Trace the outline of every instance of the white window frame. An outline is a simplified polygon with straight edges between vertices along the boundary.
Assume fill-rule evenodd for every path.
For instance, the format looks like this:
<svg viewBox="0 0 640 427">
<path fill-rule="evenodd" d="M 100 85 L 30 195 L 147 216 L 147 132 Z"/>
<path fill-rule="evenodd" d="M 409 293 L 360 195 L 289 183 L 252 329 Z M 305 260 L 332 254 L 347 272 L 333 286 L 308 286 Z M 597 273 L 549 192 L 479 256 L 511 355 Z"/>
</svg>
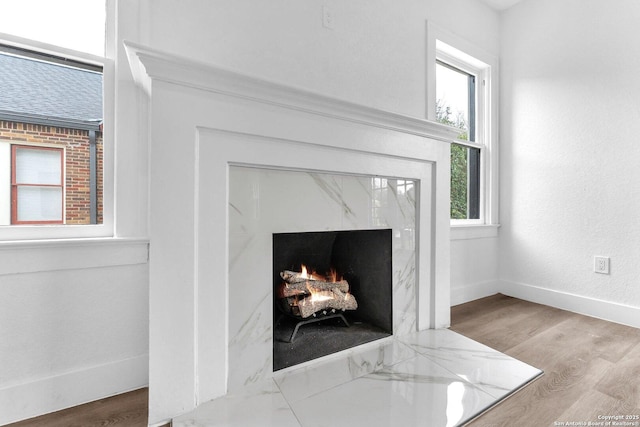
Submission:
<svg viewBox="0 0 640 427">
<path fill-rule="evenodd" d="M 6 45 L 65 58 L 80 62 L 101 66 L 103 70 L 103 218 L 103 224 L 83 225 L 7 225 L 0 226 L 0 242 L 23 241 L 33 241 L 57 239 L 94 238 L 114 237 L 114 144 L 115 86 L 115 69 L 114 62 L 115 46 L 113 42 L 115 35 L 111 23 L 115 23 L 115 2 L 106 0 L 106 24 L 105 57 L 102 57 L 12 35 L 0 33 L 0 43 Z"/>
<path fill-rule="evenodd" d="M 458 36 L 444 30 L 431 23 L 427 23 L 427 119 L 436 121 L 436 61 L 441 61 L 476 77 L 476 141 L 451 141 L 458 144 L 480 149 L 480 219 L 451 220 L 451 240 L 490 237 L 495 237 L 499 226 L 498 207 L 498 134 L 497 117 L 498 107 L 497 103 L 498 95 L 498 59 Z"/>
</svg>

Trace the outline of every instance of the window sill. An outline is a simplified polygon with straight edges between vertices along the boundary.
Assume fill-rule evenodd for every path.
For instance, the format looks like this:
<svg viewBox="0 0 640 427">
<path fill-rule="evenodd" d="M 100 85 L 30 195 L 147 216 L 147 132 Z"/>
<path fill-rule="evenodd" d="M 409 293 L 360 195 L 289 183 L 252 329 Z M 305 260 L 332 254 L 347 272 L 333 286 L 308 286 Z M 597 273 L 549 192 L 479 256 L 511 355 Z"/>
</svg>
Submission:
<svg viewBox="0 0 640 427">
<path fill-rule="evenodd" d="M 467 225 L 458 224 L 450 226 L 450 240 L 464 240 L 486 238 L 494 238 L 498 236 L 498 229 L 501 224 L 479 224 Z"/>
</svg>

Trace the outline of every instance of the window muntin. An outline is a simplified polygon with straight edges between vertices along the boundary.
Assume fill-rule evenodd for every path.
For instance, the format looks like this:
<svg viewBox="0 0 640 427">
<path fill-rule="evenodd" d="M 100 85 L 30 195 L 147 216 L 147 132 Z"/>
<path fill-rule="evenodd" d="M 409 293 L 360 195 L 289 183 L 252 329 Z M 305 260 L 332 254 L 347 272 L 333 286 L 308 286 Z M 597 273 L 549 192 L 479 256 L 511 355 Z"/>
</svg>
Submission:
<svg viewBox="0 0 640 427">
<path fill-rule="evenodd" d="M 64 150 L 60 148 L 36 147 L 12 145 L 12 215 L 11 224 L 62 224 L 64 220 Z"/>
</svg>

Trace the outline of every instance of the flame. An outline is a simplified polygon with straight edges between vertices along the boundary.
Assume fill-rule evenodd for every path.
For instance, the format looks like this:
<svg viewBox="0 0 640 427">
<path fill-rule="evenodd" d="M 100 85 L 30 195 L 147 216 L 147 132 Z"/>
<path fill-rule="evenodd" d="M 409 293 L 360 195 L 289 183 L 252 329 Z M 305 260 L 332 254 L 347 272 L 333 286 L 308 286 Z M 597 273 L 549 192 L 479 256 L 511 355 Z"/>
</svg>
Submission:
<svg viewBox="0 0 640 427">
<path fill-rule="evenodd" d="M 319 291 L 315 290 L 310 286 L 307 283 L 307 288 L 312 296 L 308 299 L 309 302 L 314 303 L 315 303 L 332 299 L 335 297 L 332 291 Z"/>
<path fill-rule="evenodd" d="M 310 272 L 306 265 L 302 264 L 301 269 L 300 278 L 307 280 L 307 289 L 310 294 L 310 296 L 299 301 L 300 305 L 314 304 L 320 302 L 335 299 L 336 295 L 330 290 L 320 291 L 313 288 L 309 283 L 310 280 L 329 281 L 335 283 L 341 280 L 335 269 L 331 269 L 330 273 L 326 276 L 322 276 L 313 271 Z"/>
<path fill-rule="evenodd" d="M 312 270 L 310 271 L 305 264 L 301 264 L 301 269 L 300 278 L 312 280 L 326 281 L 336 283 L 342 280 L 342 278 L 337 272 L 334 268 L 331 269 L 328 275 L 321 275 Z"/>
</svg>

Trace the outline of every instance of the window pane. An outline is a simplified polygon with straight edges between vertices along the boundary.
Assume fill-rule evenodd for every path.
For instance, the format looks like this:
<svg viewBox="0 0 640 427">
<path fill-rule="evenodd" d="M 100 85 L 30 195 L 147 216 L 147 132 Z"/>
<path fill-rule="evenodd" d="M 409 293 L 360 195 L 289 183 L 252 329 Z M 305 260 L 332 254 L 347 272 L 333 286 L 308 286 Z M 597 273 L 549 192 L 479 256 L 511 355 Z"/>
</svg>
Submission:
<svg viewBox="0 0 640 427">
<path fill-rule="evenodd" d="M 452 144 L 451 149 L 451 219 L 479 219 L 479 194 L 480 170 L 479 166 L 480 162 L 480 149 L 468 147 L 456 144 Z"/>
<path fill-rule="evenodd" d="M 475 142 L 476 128 L 476 97 L 475 76 L 441 62 L 436 63 L 436 118 L 438 122 L 461 129 L 458 139 Z M 453 144 L 451 148 L 451 219 L 480 219 L 480 149 Z"/>
<path fill-rule="evenodd" d="M 62 150 L 28 149 L 18 148 L 16 151 L 16 184 L 36 184 L 61 185 L 62 170 L 61 161 Z"/>
<path fill-rule="evenodd" d="M 2 13 L 0 13 L 0 27 L 3 33 L 10 34 L 59 46 L 93 54 L 99 56 L 104 56 L 105 32 L 105 14 L 106 4 L 104 0 L 2 0 Z"/>
<path fill-rule="evenodd" d="M 463 130 L 459 138 L 463 140 L 470 140 L 469 136 L 470 124 L 470 115 L 473 116 L 474 99 L 469 99 L 473 92 L 470 84 L 473 80 L 473 76 L 456 69 L 450 67 L 441 63 L 436 63 L 436 111 L 437 121 Z"/>
<path fill-rule="evenodd" d="M 62 188 L 58 187 L 43 187 L 19 186 L 17 193 L 17 217 L 19 222 L 30 221 L 62 221 Z"/>
</svg>

